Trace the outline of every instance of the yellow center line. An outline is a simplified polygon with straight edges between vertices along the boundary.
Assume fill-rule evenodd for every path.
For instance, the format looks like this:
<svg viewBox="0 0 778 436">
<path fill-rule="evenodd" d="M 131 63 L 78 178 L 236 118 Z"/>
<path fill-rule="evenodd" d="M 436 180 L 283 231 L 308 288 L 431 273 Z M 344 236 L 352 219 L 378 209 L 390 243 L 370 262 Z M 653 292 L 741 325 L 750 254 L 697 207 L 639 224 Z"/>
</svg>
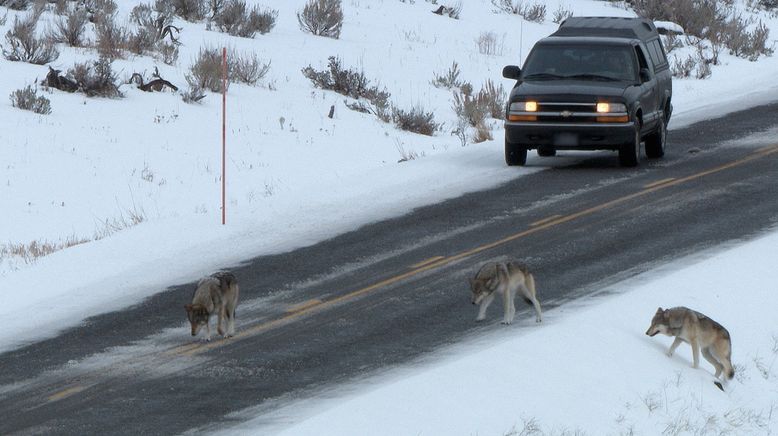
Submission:
<svg viewBox="0 0 778 436">
<path fill-rule="evenodd" d="M 285 311 L 288 313 L 294 313 L 318 305 L 322 303 L 322 301 L 318 299 L 313 299 L 294 305 L 290 307 Z"/>
<path fill-rule="evenodd" d="M 531 227 L 535 227 L 541 225 L 559 218 L 563 216 L 557 214 L 534 222 L 528 225 Z"/>
<path fill-rule="evenodd" d="M 410 266 L 410 268 L 418 268 L 426 265 L 440 260 L 445 258 L 442 256 L 435 256 L 433 257 L 425 260 Z"/>
<path fill-rule="evenodd" d="M 462 252 L 452 256 L 432 261 L 409 271 L 386 279 L 371 285 L 318 304 L 306 307 L 277 319 L 254 326 L 240 332 L 228 340 L 205 343 L 193 348 L 184 347 L 177 347 L 172 350 L 173 354 L 194 355 L 243 339 L 250 337 L 313 312 L 318 311 L 342 302 L 356 298 L 380 288 L 388 286 L 424 272 L 444 266 L 459 260 L 538 232 L 600 211 L 651 193 L 720 172 L 778 152 L 778 144 L 760 150 L 744 158 L 716 167 L 681 178 L 663 181 L 664 183 L 649 187 L 642 190 L 589 208 L 566 216 L 554 217 L 544 223 L 539 224 L 531 228 L 506 237 Z"/>
<path fill-rule="evenodd" d="M 644 185 L 644 188 L 650 188 L 654 187 L 676 180 L 675 178 L 667 178 L 648 184 Z"/>
<path fill-rule="evenodd" d="M 82 392 L 88 388 L 85 386 L 78 385 L 71 387 L 55 393 L 49 396 L 47 399 L 48 402 L 53 402 L 58 401 L 73 395 Z"/>
</svg>

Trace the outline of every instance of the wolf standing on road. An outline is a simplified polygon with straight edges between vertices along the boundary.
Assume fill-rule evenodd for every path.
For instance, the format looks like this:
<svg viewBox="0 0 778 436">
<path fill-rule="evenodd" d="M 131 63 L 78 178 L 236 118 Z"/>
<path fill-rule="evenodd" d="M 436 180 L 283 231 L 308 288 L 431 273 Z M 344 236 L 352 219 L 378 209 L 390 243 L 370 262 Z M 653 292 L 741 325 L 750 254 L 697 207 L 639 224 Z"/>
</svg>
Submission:
<svg viewBox="0 0 778 436">
<path fill-rule="evenodd" d="M 472 304 L 480 306 L 476 322 L 485 319 L 486 309 L 494 299 L 496 293 L 503 297 L 504 313 L 503 324 L 512 324 L 516 311 L 514 301 L 516 293 L 520 292 L 523 299 L 534 306 L 536 314 L 536 322 L 542 322 L 540 304 L 536 297 L 536 290 L 533 276 L 528 270 L 526 266 L 517 262 L 510 261 L 508 262 L 493 262 L 483 265 L 476 275 L 474 279 L 469 279 L 472 295 Z"/>
<path fill-rule="evenodd" d="M 209 320 L 214 311 L 218 311 L 217 331 L 221 336 L 228 337 L 234 335 L 235 310 L 238 302 L 239 288 L 236 278 L 231 272 L 218 272 L 200 280 L 195 291 L 191 305 L 186 303 L 185 307 L 191 326 L 191 336 L 196 336 L 203 325 L 206 326 L 207 333 L 206 340 L 210 340 L 210 325 Z M 222 324 L 226 317 L 227 331 L 225 334 Z"/>
<path fill-rule="evenodd" d="M 728 379 L 733 379 L 734 371 L 731 361 L 731 341 L 729 332 L 721 325 L 703 314 L 685 307 L 677 307 L 663 310 L 660 306 L 655 314 L 645 335 L 653 336 L 659 333 L 669 336 L 674 336 L 675 340 L 668 350 L 667 355 L 671 357 L 681 342 L 688 342 L 692 346 L 693 368 L 698 368 L 700 350 L 707 361 L 713 365 L 716 371 L 715 375 L 718 379 L 723 372 Z"/>
</svg>

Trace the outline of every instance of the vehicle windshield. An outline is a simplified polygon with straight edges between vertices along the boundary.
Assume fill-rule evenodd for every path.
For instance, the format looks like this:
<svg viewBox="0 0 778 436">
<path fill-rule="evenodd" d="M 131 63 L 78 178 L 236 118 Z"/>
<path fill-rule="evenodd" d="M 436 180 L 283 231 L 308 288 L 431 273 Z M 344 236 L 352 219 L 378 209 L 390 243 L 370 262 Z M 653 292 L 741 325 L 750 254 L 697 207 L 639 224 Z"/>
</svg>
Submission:
<svg viewBox="0 0 778 436">
<path fill-rule="evenodd" d="M 637 81 L 637 76 L 632 47 L 619 46 L 549 45 L 537 45 L 526 61 L 522 76 L 524 80 L 535 80 L 574 79 L 610 81 Z"/>
</svg>

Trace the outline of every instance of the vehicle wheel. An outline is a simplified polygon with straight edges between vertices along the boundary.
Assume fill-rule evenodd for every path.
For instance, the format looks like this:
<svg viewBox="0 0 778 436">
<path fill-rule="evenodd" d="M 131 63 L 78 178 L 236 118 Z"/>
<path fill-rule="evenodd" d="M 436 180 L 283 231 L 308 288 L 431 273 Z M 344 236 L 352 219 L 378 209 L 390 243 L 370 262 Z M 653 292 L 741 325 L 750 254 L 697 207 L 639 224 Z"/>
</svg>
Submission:
<svg viewBox="0 0 778 436">
<path fill-rule="evenodd" d="M 633 139 L 627 143 L 622 145 L 618 152 L 619 154 L 619 161 L 621 166 L 632 167 L 639 165 L 640 155 L 640 145 L 641 139 L 640 126 L 639 122 L 635 121 L 634 126 L 634 132 Z"/>
<path fill-rule="evenodd" d="M 522 166 L 526 164 L 527 154 L 527 148 L 522 146 L 518 144 L 508 142 L 506 138 L 505 145 L 505 161 L 508 166 Z"/>
<path fill-rule="evenodd" d="M 537 150 L 537 154 L 542 157 L 552 157 L 556 155 L 556 149 L 555 149 L 551 147 L 539 147 Z"/>
<path fill-rule="evenodd" d="M 667 134 L 666 129 L 666 120 L 663 113 L 657 130 L 645 139 L 645 151 L 648 158 L 659 158 L 663 157 L 665 153 L 666 137 Z"/>
</svg>

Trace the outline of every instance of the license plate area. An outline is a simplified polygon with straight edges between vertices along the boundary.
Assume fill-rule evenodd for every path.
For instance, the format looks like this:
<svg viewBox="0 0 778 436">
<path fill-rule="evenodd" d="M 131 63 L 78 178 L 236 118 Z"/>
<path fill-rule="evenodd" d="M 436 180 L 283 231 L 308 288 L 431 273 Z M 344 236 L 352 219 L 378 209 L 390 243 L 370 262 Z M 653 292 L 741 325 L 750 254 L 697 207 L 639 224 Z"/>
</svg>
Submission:
<svg viewBox="0 0 778 436">
<path fill-rule="evenodd" d="M 579 143 L 579 139 L 577 134 L 564 132 L 562 133 L 556 133 L 554 136 L 554 145 L 559 146 L 577 146 Z"/>
</svg>

